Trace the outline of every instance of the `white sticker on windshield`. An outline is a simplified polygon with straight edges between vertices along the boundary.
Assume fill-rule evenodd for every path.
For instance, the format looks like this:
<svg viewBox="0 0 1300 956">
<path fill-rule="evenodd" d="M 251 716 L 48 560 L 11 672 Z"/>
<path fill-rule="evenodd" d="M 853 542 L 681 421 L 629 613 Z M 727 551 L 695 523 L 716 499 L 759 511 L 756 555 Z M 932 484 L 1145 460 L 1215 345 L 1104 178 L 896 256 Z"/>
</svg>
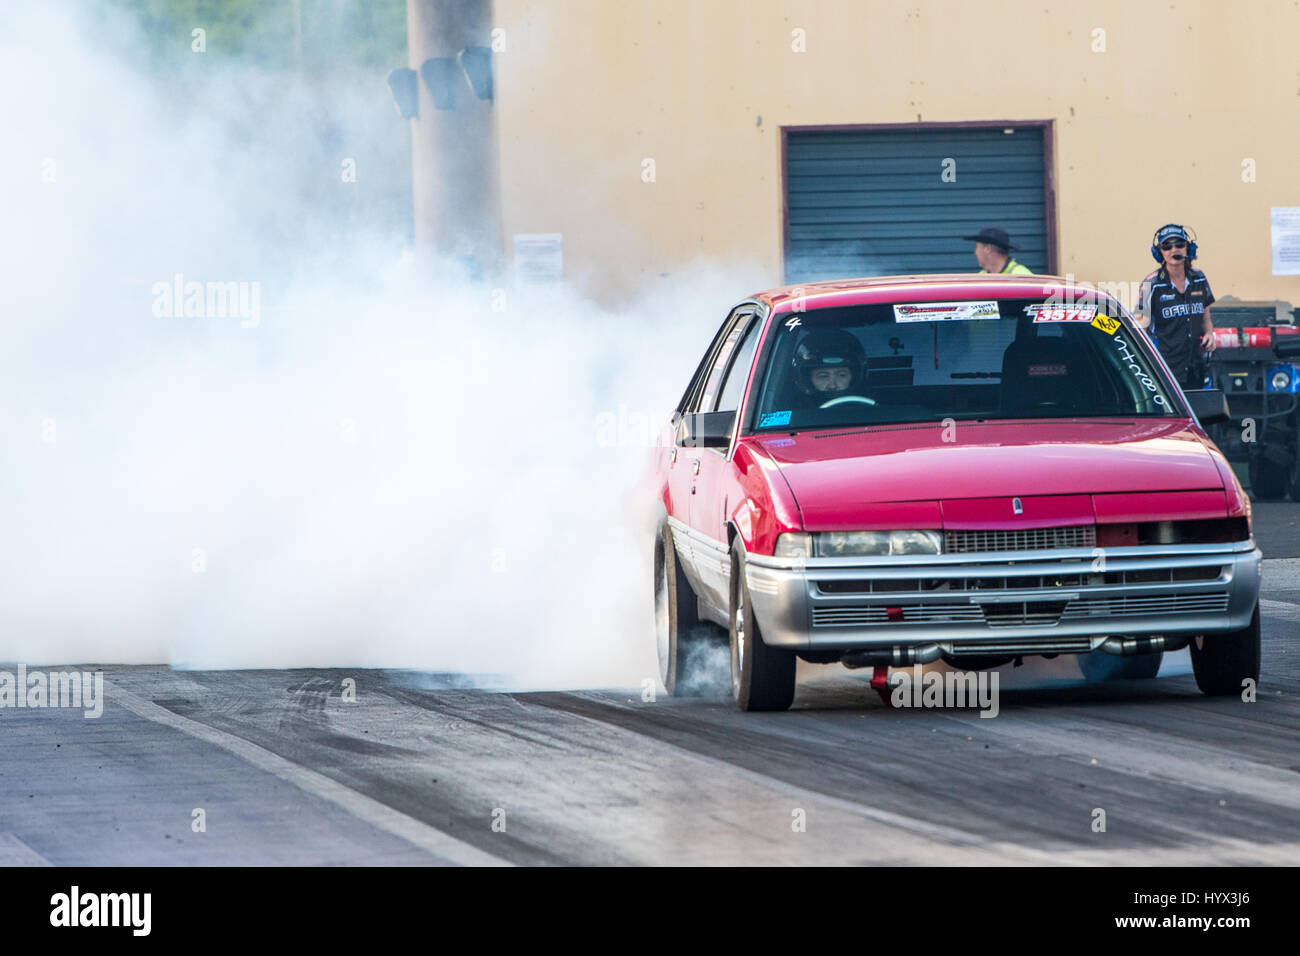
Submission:
<svg viewBox="0 0 1300 956">
<path fill-rule="evenodd" d="M 1001 318 L 997 302 L 991 301 L 975 301 L 905 304 L 894 304 L 896 322 L 921 322 L 996 319 Z"/>
<path fill-rule="evenodd" d="M 1152 393 L 1152 401 L 1159 406 L 1167 407 L 1165 400 L 1159 393 L 1155 383 L 1136 361 L 1136 357 L 1129 348 L 1128 344 L 1122 336 L 1115 335 L 1113 339 L 1119 354 L 1120 360 L 1141 385 Z"/>
<path fill-rule="evenodd" d="M 1097 316 L 1097 308 L 1093 306 L 1052 306 L 1045 304 L 1035 304 L 1025 307 L 1024 311 L 1033 317 L 1033 323 L 1086 322 L 1091 323 Z"/>
</svg>

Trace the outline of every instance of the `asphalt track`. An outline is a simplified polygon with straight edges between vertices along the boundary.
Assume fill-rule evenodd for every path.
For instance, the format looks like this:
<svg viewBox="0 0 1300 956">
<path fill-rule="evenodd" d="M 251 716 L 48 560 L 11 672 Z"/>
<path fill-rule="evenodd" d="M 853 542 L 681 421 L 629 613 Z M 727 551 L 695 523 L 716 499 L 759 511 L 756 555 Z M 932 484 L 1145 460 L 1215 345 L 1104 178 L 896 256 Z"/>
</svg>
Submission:
<svg viewBox="0 0 1300 956">
<path fill-rule="evenodd" d="M 640 692 L 496 693 L 467 689 L 437 675 L 352 670 L 179 672 L 161 667 L 105 668 L 107 699 L 102 717 L 86 720 L 78 710 L 0 710 L 0 864 L 154 865 L 293 864 L 1295 864 L 1300 849 L 1300 559 L 1266 564 L 1263 674 L 1258 701 L 1204 698 L 1195 687 L 1185 652 L 1167 655 L 1159 679 L 1090 685 L 1072 679 L 1064 658 L 1005 670 L 998 716 L 989 720 L 970 710 L 889 710 L 866 688 L 864 673 L 831 666 L 803 668 L 795 709 L 788 713 L 743 715 L 724 700 L 642 699 Z M 357 680 L 355 703 L 340 697 L 345 678 Z M 1106 813 L 1105 832 L 1093 830 L 1098 808 Z"/>
</svg>

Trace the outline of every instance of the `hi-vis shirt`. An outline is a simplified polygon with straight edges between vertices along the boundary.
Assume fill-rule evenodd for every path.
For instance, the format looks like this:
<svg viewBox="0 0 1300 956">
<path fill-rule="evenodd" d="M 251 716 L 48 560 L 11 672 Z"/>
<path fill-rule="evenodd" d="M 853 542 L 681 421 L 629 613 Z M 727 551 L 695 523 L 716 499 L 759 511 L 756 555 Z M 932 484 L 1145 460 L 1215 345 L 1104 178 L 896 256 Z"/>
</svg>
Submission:
<svg viewBox="0 0 1300 956">
<path fill-rule="evenodd" d="M 1180 293 L 1163 269 L 1157 269 L 1143 280 L 1139 297 L 1140 312 L 1151 317 L 1151 330 L 1161 353 L 1176 375 L 1181 375 L 1199 349 L 1199 340 L 1203 332 L 1203 314 L 1215 299 L 1205 274 L 1198 270 L 1188 270 L 1185 289 Z"/>
<path fill-rule="evenodd" d="M 1032 274 L 1030 270 L 1026 267 L 1012 259 L 1008 259 L 1008 261 L 999 274 Z M 987 273 L 986 269 L 981 268 L 979 273 Z"/>
</svg>

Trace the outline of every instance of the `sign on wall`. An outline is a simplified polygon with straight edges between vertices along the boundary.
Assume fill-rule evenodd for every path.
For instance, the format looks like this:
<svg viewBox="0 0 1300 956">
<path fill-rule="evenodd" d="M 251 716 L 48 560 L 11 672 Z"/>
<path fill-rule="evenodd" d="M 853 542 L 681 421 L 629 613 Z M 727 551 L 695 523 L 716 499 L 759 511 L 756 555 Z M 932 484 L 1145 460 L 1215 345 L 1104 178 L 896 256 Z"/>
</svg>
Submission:
<svg viewBox="0 0 1300 956">
<path fill-rule="evenodd" d="M 563 242 L 561 233 L 545 234 L 515 234 L 513 238 L 514 250 L 514 264 L 516 281 L 522 283 L 533 283 L 559 281 L 563 278 Z"/>
<path fill-rule="evenodd" d="M 1271 207 L 1271 218 L 1272 274 L 1276 276 L 1300 275 L 1300 207 Z"/>
</svg>

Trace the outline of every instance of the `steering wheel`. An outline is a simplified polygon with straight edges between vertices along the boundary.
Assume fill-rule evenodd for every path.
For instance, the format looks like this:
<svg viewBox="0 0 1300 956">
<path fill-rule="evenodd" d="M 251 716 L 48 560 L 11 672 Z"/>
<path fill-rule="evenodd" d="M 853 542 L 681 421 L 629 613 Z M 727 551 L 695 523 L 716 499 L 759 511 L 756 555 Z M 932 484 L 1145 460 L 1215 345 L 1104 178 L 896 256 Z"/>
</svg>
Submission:
<svg viewBox="0 0 1300 956">
<path fill-rule="evenodd" d="M 826 409 L 838 406 L 842 404 L 849 403 L 873 405 L 877 404 L 873 399 L 861 396 L 851 395 L 832 399 L 819 406 L 820 409 Z"/>
</svg>

